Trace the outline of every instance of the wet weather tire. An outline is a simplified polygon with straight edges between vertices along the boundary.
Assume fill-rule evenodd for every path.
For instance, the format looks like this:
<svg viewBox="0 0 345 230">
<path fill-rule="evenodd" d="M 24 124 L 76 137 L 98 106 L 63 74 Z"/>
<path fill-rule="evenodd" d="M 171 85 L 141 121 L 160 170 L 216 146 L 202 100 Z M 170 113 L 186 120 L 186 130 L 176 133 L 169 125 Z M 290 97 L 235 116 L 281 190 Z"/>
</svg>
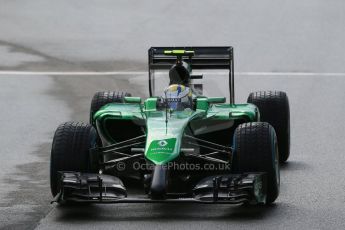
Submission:
<svg viewBox="0 0 345 230">
<path fill-rule="evenodd" d="M 274 128 L 269 124 L 265 122 L 254 122 L 250 123 L 246 123 L 239 125 L 235 131 L 234 140 L 233 169 L 234 173 L 259 172 L 267 172 L 267 198 L 266 203 L 268 204 L 275 201 L 279 194 L 280 179 L 279 166 L 279 157 L 276 136 Z"/>
<path fill-rule="evenodd" d="M 60 125 L 57 129 L 54 136 L 53 141 L 51 153 L 50 170 L 50 178 L 51 192 L 53 196 L 56 196 L 59 191 L 58 184 L 59 178 L 58 171 L 67 171 L 90 172 L 89 149 L 95 146 L 96 140 L 96 131 L 91 125 L 79 122 L 68 122 Z"/>
<path fill-rule="evenodd" d="M 259 92 L 254 92 L 249 95 L 247 102 L 255 105 L 259 108 L 260 116 L 261 121 L 270 123 L 274 128 L 277 136 L 279 152 L 279 158 L 281 163 L 286 161 L 289 157 L 290 153 L 290 116 L 289 101 L 287 96 L 285 92 L 277 91 L 257 91 Z"/>
<path fill-rule="evenodd" d="M 109 103 L 113 103 L 114 102 L 119 103 L 123 103 L 124 101 L 124 97 L 131 96 L 131 94 L 126 92 L 104 91 L 106 92 L 98 92 L 94 95 L 91 103 L 90 112 L 90 123 L 92 123 L 93 119 L 92 119 L 94 114 L 103 106 Z"/>
</svg>

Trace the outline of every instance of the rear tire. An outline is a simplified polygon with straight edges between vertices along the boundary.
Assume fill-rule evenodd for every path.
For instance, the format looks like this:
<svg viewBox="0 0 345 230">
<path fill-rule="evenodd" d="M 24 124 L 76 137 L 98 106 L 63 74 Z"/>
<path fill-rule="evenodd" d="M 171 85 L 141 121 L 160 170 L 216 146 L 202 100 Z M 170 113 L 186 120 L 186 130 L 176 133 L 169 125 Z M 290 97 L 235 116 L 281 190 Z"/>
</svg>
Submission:
<svg viewBox="0 0 345 230">
<path fill-rule="evenodd" d="M 279 152 L 279 158 L 281 163 L 285 162 L 289 158 L 290 152 L 290 114 L 289 103 L 288 98 L 285 92 L 277 91 L 257 91 L 259 92 L 254 92 L 249 95 L 247 102 L 255 105 L 259 108 L 260 116 L 261 121 L 270 123 L 275 130 L 277 136 Z"/>
<path fill-rule="evenodd" d="M 93 121 L 93 115 L 103 106 L 109 103 L 115 103 L 113 102 L 119 103 L 123 103 L 124 101 L 124 97 L 128 97 L 132 95 L 131 94 L 126 92 L 104 91 L 106 92 L 98 92 L 94 95 L 91 103 L 90 112 L 90 122 L 92 125 Z"/>
<path fill-rule="evenodd" d="M 59 179 L 58 171 L 65 171 L 90 172 L 89 148 L 95 147 L 96 139 L 97 135 L 95 129 L 91 125 L 83 123 L 71 122 L 67 122 L 60 125 L 57 129 L 54 136 L 51 153 L 50 170 L 50 180 L 51 192 L 53 196 L 56 196 L 59 191 L 58 185 Z"/>
<path fill-rule="evenodd" d="M 266 203 L 268 204 L 275 201 L 279 194 L 280 181 L 279 164 L 279 157 L 276 136 L 274 128 L 269 124 L 265 122 L 254 122 L 250 123 L 246 123 L 239 125 L 235 131 L 234 138 L 233 170 L 235 173 L 258 172 L 267 172 L 267 196 Z"/>
</svg>

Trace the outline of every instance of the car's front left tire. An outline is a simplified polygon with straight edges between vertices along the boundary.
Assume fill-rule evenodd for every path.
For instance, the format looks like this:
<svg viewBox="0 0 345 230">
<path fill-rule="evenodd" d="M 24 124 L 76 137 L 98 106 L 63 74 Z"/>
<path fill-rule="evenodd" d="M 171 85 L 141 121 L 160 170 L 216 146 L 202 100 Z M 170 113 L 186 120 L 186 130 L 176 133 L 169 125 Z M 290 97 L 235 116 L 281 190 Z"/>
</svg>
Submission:
<svg viewBox="0 0 345 230">
<path fill-rule="evenodd" d="M 233 147 L 234 149 L 232 162 L 233 172 L 235 173 L 262 172 L 266 173 L 267 179 L 267 192 L 266 203 L 268 204 L 275 201 L 279 194 L 280 181 L 279 162 L 279 156 L 277 144 L 277 140 L 274 128 L 269 123 L 263 122 L 251 122 L 239 125 L 235 130 Z"/>
</svg>

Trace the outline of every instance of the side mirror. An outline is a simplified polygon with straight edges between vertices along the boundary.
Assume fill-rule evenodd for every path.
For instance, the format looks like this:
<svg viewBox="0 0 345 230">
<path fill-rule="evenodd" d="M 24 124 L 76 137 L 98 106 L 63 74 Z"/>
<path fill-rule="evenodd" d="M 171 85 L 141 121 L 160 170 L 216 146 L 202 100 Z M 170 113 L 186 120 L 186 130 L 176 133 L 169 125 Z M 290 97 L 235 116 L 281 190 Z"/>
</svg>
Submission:
<svg viewBox="0 0 345 230">
<path fill-rule="evenodd" d="M 145 111 L 156 111 L 157 109 L 157 102 L 158 98 L 150 98 L 146 99 L 144 103 Z"/>
<path fill-rule="evenodd" d="M 224 97 L 211 97 L 207 98 L 209 103 L 211 104 L 224 103 L 226 102 L 226 98 Z"/>
<path fill-rule="evenodd" d="M 139 97 L 124 97 L 124 101 L 125 103 L 140 104 L 141 102 L 141 98 Z"/>
</svg>

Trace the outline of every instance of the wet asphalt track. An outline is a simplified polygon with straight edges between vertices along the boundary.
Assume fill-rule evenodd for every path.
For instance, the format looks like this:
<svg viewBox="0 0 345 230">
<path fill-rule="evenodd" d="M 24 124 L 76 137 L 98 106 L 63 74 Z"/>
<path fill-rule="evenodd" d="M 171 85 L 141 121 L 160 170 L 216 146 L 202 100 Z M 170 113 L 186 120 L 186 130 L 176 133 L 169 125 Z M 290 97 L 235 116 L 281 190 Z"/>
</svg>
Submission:
<svg viewBox="0 0 345 230">
<path fill-rule="evenodd" d="M 147 96 L 146 76 L 137 75 L 95 76 L 68 76 L 8 75 L 0 73 L 0 118 L 2 122 L 0 144 L 2 148 L 0 156 L 0 228 L 9 229 L 149 229 L 249 229 L 345 229 L 345 201 L 345 157 L 343 153 L 345 123 L 344 118 L 345 76 L 321 76 L 316 73 L 345 73 L 345 49 L 343 45 L 345 34 L 343 28 L 345 3 L 341 1 L 271 1 L 249 2 L 227 1 L 179 1 L 136 3 L 125 1 L 42 1 L 3 1 L 0 5 L 0 70 L 43 71 L 146 71 L 146 50 L 151 45 L 235 45 L 236 71 L 245 72 L 314 72 L 313 76 L 296 75 L 292 76 L 236 76 L 236 97 L 238 102 L 244 102 L 250 91 L 262 89 L 275 89 L 287 91 L 290 99 L 292 121 L 292 149 L 289 163 L 282 166 L 281 179 L 281 194 L 276 203 L 269 207 L 243 208 L 231 208 L 227 206 L 185 205 L 168 205 L 152 204 L 73 207 L 68 209 L 49 204 L 50 199 L 48 173 L 50 144 L 54 130 L 59 123 L 70 120 L 87 121 L 90 100 L 95 91 L 116 89 L 127 90 L 137 96 Z"/>
</svg>

